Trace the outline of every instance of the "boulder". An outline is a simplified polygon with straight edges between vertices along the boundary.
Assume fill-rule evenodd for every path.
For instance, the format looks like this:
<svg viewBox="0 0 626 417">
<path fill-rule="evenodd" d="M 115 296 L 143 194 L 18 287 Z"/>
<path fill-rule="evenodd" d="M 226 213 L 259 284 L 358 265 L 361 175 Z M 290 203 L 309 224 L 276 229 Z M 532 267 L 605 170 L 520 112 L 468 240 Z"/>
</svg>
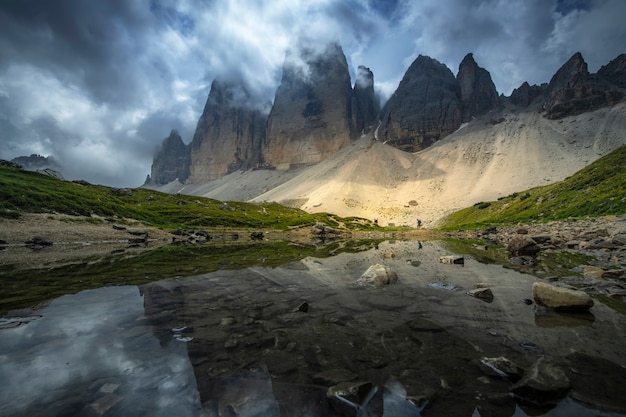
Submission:
<svg viewBox="0 0 626 417">
<path fill-rule="evenodd" d="M 535 256 L 539 252 L 540 248 L 536 242 L 532 238 L 527 235 L 515 235 L 509 242 L 507 246 L 508 252 L 513 256 Z"/>
<path fill-rule="evenodd" d="M 313 234 L 317 236 L 336 235 L 337 235 L 341 234 L 341 230 L 335 229 L 324 224 L 325 223 L 318 222 L 312 227 L 311 232 Z"/>
<path fill-rule="evenodd" d="M 536 303 L 543 306 L 554 310 L 573 311 L 585 311 L 592 307 L 594 303 L 590 296 L 586 293 L 582 291 L 558 287 L 542 282 L 534 282 L 532 288 L 533 296 Z"/>
<path fill-rule="evenodd" d="M 384 265 L 380 264 L 376 264 L 369 267 L 360 277 L 356 282 L 359 285 L 371 286 L 380 287 L 398 282 L 398 277 L 395 271 Z"/>
</svg>

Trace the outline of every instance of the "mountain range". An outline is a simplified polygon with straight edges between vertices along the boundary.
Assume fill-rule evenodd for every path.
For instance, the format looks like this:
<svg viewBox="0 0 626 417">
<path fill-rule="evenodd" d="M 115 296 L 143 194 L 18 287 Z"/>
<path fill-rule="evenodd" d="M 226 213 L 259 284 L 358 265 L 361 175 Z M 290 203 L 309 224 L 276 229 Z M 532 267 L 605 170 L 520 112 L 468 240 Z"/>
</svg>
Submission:
<svg viewBox="0 0 626 417">
<path fill-rule="evenodd" d="M 436 224 L 448 211 L 539 185 L 561 180 L 626 142 L 626 53 L 619 56 L 592 74 L 580 53 L 576 53 L 543 85 L 522 84 L 507 97 L 498 94 L 488 71 L 477 64 L 472 54 L 465 55 L 456 74 L 435 59 L 419 55 L 408 68 L 397 89 L 381 109 L 374 87 L 374 74 L 364 66 L 357 67 L 355 84 L 351 86 L 348 66 L 340 45 L 333 43 L 322 47 L 305 45 L 287 52 L 282 75 L 272 106 L 256 106 L 247 86 L 232 80 L 215 80 L 191 142 L 187 146 L 174 130 L 155 155 L 151 172 L 144 186 L 164 191 L 200 195 L 225 200 L 274 201 L 308 210 L 381 219 L 382 224 L 413 224 L 419 216 L 427 224 Z"/>
</svg>

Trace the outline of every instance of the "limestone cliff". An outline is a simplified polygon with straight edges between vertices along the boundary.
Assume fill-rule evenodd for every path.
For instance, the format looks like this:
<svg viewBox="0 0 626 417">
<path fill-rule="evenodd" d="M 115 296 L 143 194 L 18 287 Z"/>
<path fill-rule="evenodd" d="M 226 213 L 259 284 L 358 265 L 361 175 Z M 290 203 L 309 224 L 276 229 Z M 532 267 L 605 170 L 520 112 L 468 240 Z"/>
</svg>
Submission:
<svg viewBox="0 0 626 417">
<path fill-rule="evenodd" d="M 188 183 L 197 183 L 219 178 L 232 171 L 251 169 L 258 165 L 260 158 L 260 149 L 265 133 L 265 117 L 260 110 L 248 107 L 250 94 L 242 83 L 232 82 L 226 82 L 215 80 L 212 85 L 204 110 L 198 122 L 194 136 L 190 145 L 191 153 Z"/>
<path fill-rule="evenodd" d="M 462 61 L 459 67 L 457 78 L 460 87 L 463 121 L 464 122 L 470 121 L 472 118 L 480 116 L 496 108 L 500 105 L 499 95 L 488 71 L 478 66 L 473 57 L 473 54 L 468 53 Z"/>
<path fill-rule="evenodd" d="M 150 175 L 146 181 L 147 185 L 164 185 L 176 180 L 184 183 L 187 179 L 189 175 L 189 168 L 190 156 L 189 147 L 185 145 L 180 136 L 176 130 L 172 130 L 169 136 L 163 141 L 161 146 L 155 154 L 154 157 Z"/>
<path fill-rule="evenodd" d="M 284 64 L 281 82 L 276 92 L 274 103 L 267 122 L 266 140 L 262 148 L 262 158 L 265 165 L 281 169 L 287 169 L 292 166 L 319 162 L 350 143 L 353 128 L 350 121 L 352 98 L 352 91 L 346 58 L 341 47 L 334 42 L 322 48 L 307 46 L 291 50 L 287 53 Z"/>
<path fill-rule="evenodd" d="M 381 111 L 381 124 L 378 130 L 378 139 L 384 141 L 400 149 L 411 152 L 415 152 L 425 148 L 459 128 L 462 121 L 462 112 L 461 93 L 457 80 L 450 70 L 443 64 L 429 57 L 420 55 L 411 65 L 405 74 L 398 87 Z"/>
</svg>

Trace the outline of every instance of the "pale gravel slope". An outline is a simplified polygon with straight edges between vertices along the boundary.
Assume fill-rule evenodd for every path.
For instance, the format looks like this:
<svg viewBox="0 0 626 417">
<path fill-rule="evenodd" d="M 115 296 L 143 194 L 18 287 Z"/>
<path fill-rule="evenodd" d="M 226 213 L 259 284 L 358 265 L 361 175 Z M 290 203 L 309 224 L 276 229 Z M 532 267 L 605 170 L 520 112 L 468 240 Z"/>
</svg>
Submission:
<svg viewBox="0 0 626 417">
<path fill-rule="evenodd" d="M 548 120 L 535 113 L 516 113 L 504 110 L 476 120 L 429 148 L 416 154 L 405 153 L 373 139 L 372 135 L 360 139 L 330 158 L 315 165 L 290 172 L 261 170 L 235 174 L 204 185 L 171 185 L 160 188 L 169 192 L 181 192 L 225 200 L 277 201 L 312 212 L 323 211 L 345 216 L 356 216 L 379 220 L 382 225 L 393 223 L 414 226 L 418 217 L 428 226 L 436 225 L 448 212 L 480 202 L 491 200 L 536 186 L 548 184 L 566 178 L 603 155 L 626 143 L 626 103 L 621 103 L 616 106 L 557 121 Z M 418 205 L 409 204 L 413 199 Z"/>
</svg>

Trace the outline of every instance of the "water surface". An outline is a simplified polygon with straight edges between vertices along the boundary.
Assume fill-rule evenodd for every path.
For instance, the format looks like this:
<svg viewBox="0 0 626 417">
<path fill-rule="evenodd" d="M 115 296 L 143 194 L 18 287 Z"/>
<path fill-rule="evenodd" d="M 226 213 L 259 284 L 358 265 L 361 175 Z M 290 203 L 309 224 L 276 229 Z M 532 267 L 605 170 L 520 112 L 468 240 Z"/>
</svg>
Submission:
<svg viewBox="0 0 626 417">
<path fill-rule="evenodd" d="M 3 317 L 0 332 L 0 416 L 104 415 L 109 416 L 307 416 L 362 415 L 408 416 L 519 416 L 534 415 L 625 416 L 626 406 L 623 395 L 626 384 L 626 321 L 624 316 L 597 302 L 589 314 L 569 316 L 547 312 L 528 302 L 535 277 L 466 259 L 464 265 L 444 265 L 438 257 L 452 253 L 440 242 L 390 241 L 364 251 L 321 258 L 310 256 L 275 267 L 251 266 L 238 270 L 221 270 L 189 277 L 172 277 L 142 285 L 99 288 L 61 297 L 20 317 Z M 572 384 L 567 396 L 540 407 L 512 398 L 510 381 L 486 375 L 477 365 L 482 358 L 504 356 L 526 370 L 542 355 L 549 358 L 565 371 Z M 371 264 L 385 264 L 397 272 L 399 283 L 382 288 L 355 286 L 355 281 Z M 477 286 L 488 286 L 495 296 L 490 303 L 470 296 L 465 292 Z M 359 388 L 358 396 L 340 395 L 342 388 Z"/>
</svg>

